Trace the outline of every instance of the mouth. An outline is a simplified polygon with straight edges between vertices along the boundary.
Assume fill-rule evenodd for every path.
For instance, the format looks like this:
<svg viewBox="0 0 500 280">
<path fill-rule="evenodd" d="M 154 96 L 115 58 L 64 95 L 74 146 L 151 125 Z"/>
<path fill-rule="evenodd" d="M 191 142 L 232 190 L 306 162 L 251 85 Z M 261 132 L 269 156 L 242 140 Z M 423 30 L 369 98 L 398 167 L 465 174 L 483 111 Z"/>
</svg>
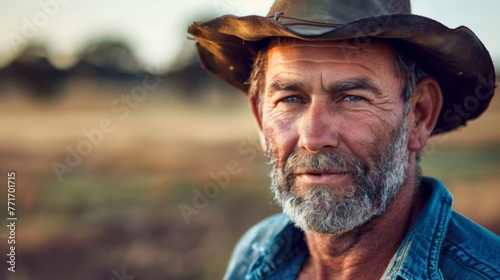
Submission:
<svg viewBox="0 0 500 280">
<path fill-rule="evenodd" d="M 309 185 L 331 185 L 339 183 L 347 177 L 349 173 L 345 171 L 341 170 L 304 170 L 299 172 L 295 173 L 297 180 L 302 183 Z"/>
</svg>

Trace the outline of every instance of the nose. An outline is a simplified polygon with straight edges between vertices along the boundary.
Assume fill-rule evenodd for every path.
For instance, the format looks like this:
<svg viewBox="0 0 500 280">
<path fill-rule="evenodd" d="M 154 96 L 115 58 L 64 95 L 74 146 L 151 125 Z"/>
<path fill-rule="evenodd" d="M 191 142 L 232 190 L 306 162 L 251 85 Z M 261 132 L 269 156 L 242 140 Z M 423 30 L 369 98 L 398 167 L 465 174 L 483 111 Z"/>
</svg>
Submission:
<svg viewBox="0 0 500 280">
<path fill-rule="evenodd" d="M 339 143 L 338 130 L 338 120 L 336 120 L 336 114 L 326 100 L 312 100 L 307 109 L 300 118 L 299 123 L 299 135 L 298 146 L 311 152 L 318 152 L 326 148 L 333 148 L 337 147 Z"/>
</svg>

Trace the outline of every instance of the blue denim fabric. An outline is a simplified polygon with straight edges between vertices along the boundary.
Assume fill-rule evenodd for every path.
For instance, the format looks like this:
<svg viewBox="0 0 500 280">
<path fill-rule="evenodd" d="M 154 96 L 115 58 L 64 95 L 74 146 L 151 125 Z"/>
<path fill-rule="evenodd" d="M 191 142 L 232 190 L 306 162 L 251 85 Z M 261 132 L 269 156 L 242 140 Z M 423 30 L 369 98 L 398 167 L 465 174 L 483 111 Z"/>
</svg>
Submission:
<svg viewBox="0 0 500 280">
<path fill-rule="evenodd" d="M 452 199 L 450 194 L 440 182 L 431 178 L 422 178 L 422 184 L 431 194 L 395 255 L 394 255 L 382 279 L 500 279 L 500 238 L 452 210 Z M 301 230 L 294 226 L 286 215 L 280 214 L 268 218 L 255 225 L 241 238 L 234 251 L 224 279 L 232 280 L 239 279 L 296 279 L 303 262 L 308 255 L 308 250 L 304 234 Z"/>
</svg>

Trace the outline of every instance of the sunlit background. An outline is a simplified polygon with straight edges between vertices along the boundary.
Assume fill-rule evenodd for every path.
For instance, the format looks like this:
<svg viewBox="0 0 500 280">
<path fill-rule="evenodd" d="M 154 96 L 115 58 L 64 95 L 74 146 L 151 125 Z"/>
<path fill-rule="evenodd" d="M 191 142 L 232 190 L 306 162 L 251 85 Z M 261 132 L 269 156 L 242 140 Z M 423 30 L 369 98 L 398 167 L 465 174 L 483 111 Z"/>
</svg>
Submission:
<svg viewBox="0 0 500 280">
<path fill-rule="evenodd" d="M 267 174 L 269 170 L 258 143 L 254 124 L 244 95 L 203 72 L 197 64 L 194 43 L 186 32 L 187 26 L 197 20 L 205 20 L 228 13 L 239 15 L 266 14 L 273 1 L 266 0 L 186 0 L 182 1 L 94 0 L 0 0 L 0 177 L 0 279 L 18 280 L 91 279 L 221 279 L 231 251 L 241 234 L 257 221 L 280 210 L 272 201 Z M 424 153 L 423 173 L 442 179 L 454 196 L 456 209 L 496 233 L 500 234 L 500 129 L 500 101 L 497 95 L 484 115 L 460 130 L 432 139 Z M 412 0 L 414 13 L 431 17 L 451 27 L 466 25 L 474 31 L 490 51 L 496 65 L 500 66 L 499 1 L 442 1 Z M 7 272 L 7 171 L 16 171 L 16 273 Z"/>
</svg>

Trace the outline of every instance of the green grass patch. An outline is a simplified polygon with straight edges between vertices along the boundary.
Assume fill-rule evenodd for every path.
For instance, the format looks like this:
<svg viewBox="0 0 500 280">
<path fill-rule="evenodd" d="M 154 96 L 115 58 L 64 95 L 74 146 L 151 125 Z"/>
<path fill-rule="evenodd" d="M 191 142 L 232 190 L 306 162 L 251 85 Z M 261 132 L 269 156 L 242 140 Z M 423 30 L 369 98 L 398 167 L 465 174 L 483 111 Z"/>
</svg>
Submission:
<svg viewBox="0 0 500 280">
<path fill-rule="evenodd" d="M 449 182 L 455 180 L 470 181 L 468 182 L 489 179 L 496 179 L 500 178 L 500 145 L 494 146 L 476 148 L 467 148 L 444 150 L 437 150 L 431 155 L 427 156 L 422 159 L 422 171 L 425 176 L 435 177 L 445 182 Z"/>
</svg>

